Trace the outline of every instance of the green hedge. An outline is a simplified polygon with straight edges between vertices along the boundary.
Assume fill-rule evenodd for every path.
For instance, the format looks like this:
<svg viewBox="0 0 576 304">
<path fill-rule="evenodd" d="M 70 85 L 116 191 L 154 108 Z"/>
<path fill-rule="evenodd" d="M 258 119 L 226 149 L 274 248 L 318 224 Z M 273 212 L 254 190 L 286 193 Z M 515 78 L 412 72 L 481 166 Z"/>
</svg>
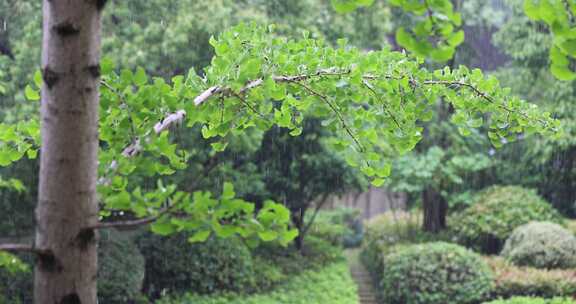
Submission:
<svg viewBox="0 0 576 304">
<path fill-rule="evenodd" d="M 571 297 L 576 295 L 576 269 L 559 270 L 561 269 L 552 270 L 540 269 L 528 267 L 520 267 L 513 265 L 502 258 L 498 257 L 485 258 L 495 274 L 495 280 L 496 284 L 492 292 L 492 298 L 507 298 L 515 296 L 533 296 L 550 298 L 555 297 Z"/>
<path fill-rule="evenodd" d="M 156 302 L 159 304 L 359 304 L 356 286 L 350 275 L 348 267 L 344 261 L 340 261 L 329 265 L 319 270 L 311 270 L 302 272 L 301 274 L 290 278 L 286 283 L 279 286 L 272 291 L 267 293 L 249 295 L 245 295 L 230 293 L 217 296 L 187 294 L 181 297 L 173 298 L 166 298 Z"/>
<path fill-rule="evenodd" d="M 235 238 L 221 239 L 213 237 L 202 243 L 188 243 L 189 234 L 181 233 L 165 237 L 147 233 L 138 238 L 137 242 L 140 249 L 145 258 L 146 266 L 144 288 L 145 294 L 154 299 L 165 293 L 175 293 L 194 292 L 202 294 L 211 293 L 217 291 L 249 291 L 255 288 L 256 280 L 251 253 L 241 241 Z"/>
<path fill-rule="evenodd" d="M 398 247 L 384 258 L 384 272 L 382 276 L 381 287 L 382 297 L 388 304 L 459 304 L 476 303 L 487 298 L 493 286 L 493 275 L 489 268 L 479 255 L 458 245 L 440 242 L 402 246 Z"/>
<path fill-rule="evenodd" d="M 507 239 L 501 255 L 516 265 L 550 269 L 557 268 L 576 268 L 576 238 L 571 232 L 556 224 L 547 222 L 532 222 L 515 229 L 511 236 Z"/>
<path fill-rule="evenodd" d="M 100 303 L 119 304 L 132 302 L 141 297 L 141 291 L 144 278 L 144 258 L 134 243 L 128 235 L 120 233 L 114 230 L 103 230 L 100 234 L 100 239 L 98 257 L 99 261 L 98 278 L 98 297 Z"/>
<path fill-rule="evenodd" d="M 397 245 L 404 244 L 409 244 L 445 240 L 449 239 L 449 235 L 445 234 L 432 234 L 422 231 L 422 215 L 417 212 L 394 211 L 384 213 L 372 219 L 365 224 L 364 238 L 360 257 L 362 262 L 376 279 L 380 280 L 383 269 L 383 257 L 393 248 Z"/>
<path fill-rule="evenodd" d="M 508 299 L 496 300 L 483 303 L 486 304 L 576 304 L 575 300 L 568 298 L 559 298 L 547 299 L 543 298 L 521 297 L 515 297 Z"/>
<path fill-rule="evenodd" d="M 561 223 L 562 219 L 559 213 L 548 203 L 532 190 L 516 186 L 493 186 L 482 191 L 477 197 L 472 206 L 450 217 L 449 226 L 460 242 L 467 246 L 472 247 L 488 254 L 498 254 L 505 242 L 515 228 L 533 221 L 547 221 Z"/>
</svg>

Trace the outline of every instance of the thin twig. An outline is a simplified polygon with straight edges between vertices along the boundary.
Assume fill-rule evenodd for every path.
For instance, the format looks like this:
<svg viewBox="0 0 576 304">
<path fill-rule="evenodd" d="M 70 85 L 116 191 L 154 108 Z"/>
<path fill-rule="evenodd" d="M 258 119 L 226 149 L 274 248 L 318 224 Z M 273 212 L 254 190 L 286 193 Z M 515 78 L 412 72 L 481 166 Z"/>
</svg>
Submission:
<svg viewBox="0 0 576 304">
<path fill-rule="evenodd" d="M 165 208 L 161 210 L 155 215 L 147 217 L 131 220 L 122 221 L 106 222 L 100 222 L 94 225 L 83 228 L 85 229 L 97 229 L 120 228 L 131 228 L 145 225 L 150 224 L 154 222 L 164 215 L 172 211 L 185 200 L 180 200 L 180 201 Z"/>
<path fill-rule="evenodd" d="M 329 100 L 326 96 L 316 91 L 304 83 L 297 81 L 291 81 L 289 82 L 300 86 L 313 95 L 317 96 L 319 98 L 327 104 L 337 116 L 345 130 L 359 148 L 361 153 L 362 152 L 366 151 L 354 134 L 345 121 L 342 115 L 335 105 L 331 102 Z"/>
<path fill-rule="evenodd" d="M 318 203 L 316 206 L 313 214 L 309 221 L 303 229 L 301 233 L 304 235 L 306 235 L 306 234 L 311 227 L 315 220 L 321 208 L 325 205 L 327 201 L 328 195 L 329 194 L 325 193 L 322 198 Z"/>
<path fill-rule="evenodd" d="M 13 252 L 25 252 L 39 254 L 49 254 L 50 252 L 49 250 L 37 248 L 32 244 L 23 244 L 11 243 L 7 243 L 5 244 L 0 244 L 0 251 Z"/>
<path fill-rule="evenodd" d="M 265 120 L 269 121 L 268 120 L 268 118 L 251 105 L 243 96 L 231 90 L 228 92 L 233 96 L 237 98 L 247 107 L 256 114 L 258 115 Z"/>
<path fill-rule="evenodd" d="M 573 25 L 575 22 L 575 17 L 571 8 L 570 4 L 568 0 L 564 0 L 562 1 L 569 18 L 570 25 Z"/>
<path fill-rule="evenodd" d="M 363 82 L 364 86 L 368 88 L 370 92 L 374 95 L 375 98 L 381 102 L 384 108 L 387 113 L 392 119 L 397 126 L 398 128 L 402 130 L 402 128 L 395 116 L 392 113 L 384 101 L 379 97 L 377 93 L 371 86 L 367 81 L 368 80 L 363 80 Z"/>
<path fill-rule="evenodd" d="M 487 101 L 488 102 L 496 105 L 502 109 L 510 113 L 516 113 L 522 116 L 527 119 L 531 119 L 526 113 L 519 111 L 514 110 L 502 104 L 499 104 L 490 96 L 481 91 L 475 86 L 469 83 L 458 81 L 431 80 L 422 82 L 425 85 L 437 85 L 452 86 L 465 87 L 471 90 L 479 97 Z M 539 119 L 538 120 L 543 126 L 547 126 L 547 122 L 543 120 Z"/>
</svg>

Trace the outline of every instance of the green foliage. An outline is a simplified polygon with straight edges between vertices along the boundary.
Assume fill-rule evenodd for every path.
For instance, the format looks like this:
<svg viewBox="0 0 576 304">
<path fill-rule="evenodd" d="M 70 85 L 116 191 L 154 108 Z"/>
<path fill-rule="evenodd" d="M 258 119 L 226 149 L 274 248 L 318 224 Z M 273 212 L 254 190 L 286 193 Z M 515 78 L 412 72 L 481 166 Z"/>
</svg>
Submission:
<svg viewBox="0 0 576 304">
<path fill-rule="evenodd" d="M 488 253 L 498 253 L 514 229 L 531 221 L 542 221 L 563 222 L 558 212 L 532 190 L 516 186 L 494 186 L 484 190 L 478 194 L 472 206 L 451 216 L 449 227 L 463 244 L 476 248 Z"/>
<path fill-rule="evenodd" d="M 548 298 L 557 297 L 572 297 L 576 292 L 576 278 L 574 275 L 574 269 L 562 270 L 550 270 L 515 266 L 501 258 L 498 257 L 486 258 L 494 273 L 496 285 L 492 293 L 493 299 L 498 297 L 507 298 L 515 296 L 539 296 Z"/>
<path fill-rule="evenodd" d="M 576 301 L 569 298 L 555 298 L 551 299 L 531 297 L 514 297 L 509 299 L 503 300 L 496 300 L 488 302 L 485 302 L 485 304 L 571 304 L 576 303 Z"/>
<path fill-rule="evenodd" d="M 452 1 L 447 0 L 421 1 L 399 0 L 391 0 L 391 4 L 399 7 L 404 11 L 416 15 L 415 23 L 410 25 L 410 31 L 403 27 L 399 27 L 396 32 L 396 40 L 399 45 L 419 56 L 441 62 L 447 61 L 453 57 L 456 49 L 464 40 L 464 31 L 460 29 L 462 22 L 461 14 L 455 11 Z"/>
<path fill-rule="evenodd" d="M 131 238 L 114 230 L 105 230 L 100 232 L 100 238 L 98 256 L 99 263 L 98 276 L 98 297 L 100 302 L 113 304 L 127 303 L 139 298 L 144 279 L 145 262 L 144 258 Z"/>
<path fill-rule="evenodd" d="M 282 247 L 272 243 L 268 243 L 262 244 L 253 251 L 253 255 L 257 258 L 265 260 L 279 268 L 281 272 L 287 276 L 291 276 L 296 275 L 305 270 L 319 269 L 319 268 L 344 259 L 341 248 L 337 247 L 326 241 L 312 236 L 310 236 L 304 244 L 302 250 L 299 251 L 294 245 L 287 248 Z"/>
<path fill-rule="evenodd" d="M 530 19 L 546 23 L 554 36 L 553 44 L 550 49 L 550 57 L 551 71 L 554 76 L 561 80 L 572 80 L 576 79 L 576 73 L 571 68 L 571 63 L 576 57 L 576 33 L 574 25 L 576 9 L 576 3 L 570 0 L 524 0 L 524 10 L 526 14 Z"/>
<path fill-rule="evenodd" d="M 331 264 L 319 270 L 307 270 L 296 276 L 290 278 L 287 282 L 270 291 L 264 293 L 252 295 L 227 294 L 219 295 L 203 296 L 188 294 L 179 298 L 164 298 L 157 303 L 166 304 L 264 304 L 276 304 L 280 303 L 287 304 L 328 303 L 341 304 L 358 304 L 357 288 L 349 273 L 348 265 L 343 261 L 340 262 Z"/>
<path fill-rule="evenodd" d="M 507 240 L 501 253 L 501 255 L 516 265 L 550 269 L 553 268 L 576 268 L 576 237 L 569 231 L 557 224 L 545 222 L 531 222 L 515 229 Z"/>
<path fill-rule="evenodd" d="M 351 190 L 360 190 L 364 183 L 358 171 L 350 168 L 342 158 L 328 148 L 324 142 L 332 137 L 322 126 L 320 120 L 310 120 L 302 121 L 301 135 L 295 136 L 287 129 L 275 127 L 265 133 L 260 147 L 255 153 L 253 162 L 258 167 L 267 191 L 260 200 L 269 198 L 282 203 L 291 211 L 293 225 L 300 231 L 300 238 L 306 233 L 306 228 L 313 224 L 314 218 L 309 216 L 309 211 L 315 205 L 322 204 L 329 195 L 339 195 Z M 338 228 L 333 226 L 326 229 Z"/>
<path fill-rule="evenodd" d="M 384 258 L 385 269 L 381 280 L 382 295 L 389 303 L 398 304 L 411 304 L 415 303 L 432 304 L 436 303 L 448 304 L 452 303 L 456 304 L 475 303 L 486 298 L 493 286 L 493 274 L 479 255 L 457 245 L 440 242 L 401 246 L 394 250 Z"/>
<path fill-rule="evenodd" d="M 348 13 L 353 11 L 360 7 L 371 6 L 374 2 L 374 0 L 331 0 L 331 3 L 336 11 L 340 13 Z"/>
<path fill-rule="evenodd" d="M 20 272 L 24 272 L 29 271 L 29 267 L 25 264 L 20 261 L 17 257 L 11 254 L 4 252 L 0 252 L 0 268 L 4 268 L 7 272 L 13 273 Z"/>
<path fill-rule="evenodd" d="M 448 0 L 419 1 L 403 0 L 390 0 L 389 3 L 393 6 L 401 8 L 402 12 L 413 14 L 414 24 L 409 25 L 410 30 L 403 26 L 398 28 L 396 32 L 396 41 L 399 45 L 415 54 L 424 58 L 430 58 L 435 61 L 444 62 L 450 59 L 454 56 L 455 49 L 464 41 L 464 31 L 460 29 L 462 22 L 462 18 L 460 13 L 455 11 L 453 3 Z M 347 13 L 355 10 L 360 7 L 369 6 L 373 4 L 374 0 L 332 0 L 331 2 L 335 10 L 340 13 Z"/>
<path fill-rule="evenodd" d="M 31 272 L 33 260 L 30 255 L 21 254 L 17 257 L 0 251 L 0 265 L 3 261 L 8 264 L 1 265 L 0 270 L 0 303 L 23 304 L 32 303 L 33 299 L 33 294 L 30 292 L 33 288 L 33 272 Z M 1 302 L 3 300 L 6 302 Z"/>
<path fill-rule="evenodd" d="M 318 213 L 314 222 L 311 226 L 309 232 L 312 235 L 326 240 L 336 245 L 342 245 L 347 248 L 360 246 L 363 236 L 363 228 L 361 216 L 361 210 L 352 208 L 339 208 L 332 210 L 325 210 Z"/>
<path fill-rule="evenodd" d="M 187 241 L 192 234 L 180 233 L 164 237 L 148 233 L 138 238 L 137 244 L 145 258 L 146 266 L 144 289 L 145 293 L 152 298 L 157 298 L 166 292 L 177 294 L 193 291 L 201 294 L 219 291 L 249 291 L 254 288 L 255 278 L 252 257 L 247 247 L 236 238 L 221 239 L 212 237 L 201 243 L 191 243 Z"/>
<path fill-rule="evenodd" d="M 397 159 L 394 163 L 394 168 L 396 169 L 387 183 L 391 190 L 398 192 L 419 193 L 427 187 L 432 187 L 441 191 L 464 183 L 466 174 L 470 174 L 487 168 L 491 166 L 491 161 L 489 157 L 483 153 L 455 153 L 452 151 L 445 150 L 437 146 L 434 146 L 419 154 L 412 153 Z"/>
</svg>

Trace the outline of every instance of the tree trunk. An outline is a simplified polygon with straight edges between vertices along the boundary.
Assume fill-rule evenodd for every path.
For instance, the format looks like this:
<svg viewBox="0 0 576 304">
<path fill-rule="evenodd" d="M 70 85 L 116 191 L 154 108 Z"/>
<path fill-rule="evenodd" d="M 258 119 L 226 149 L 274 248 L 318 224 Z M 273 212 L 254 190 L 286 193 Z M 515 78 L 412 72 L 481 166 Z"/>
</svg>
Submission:
<svg viewBox="0 0 576 304">
<path fill-rule="evenodd" d="M 429 232 L 436 233 L 446 228 L 446 218 L 448 206 L 446 199 L 437 191 L 431 187 L 427 187 L 422 193 L 423 212 L 424 214 L 423 230 Z"/>
<path fill-rule="evenodd" d="M 83 228 L 98 223 L 98 205 L 96 195 L 98 139 L 98 117 L 99 99 L 101 10 L 105 4 L 105 0 L 43 0 L 43 30 L 42 71 L 43 79 L 41 112 L 42 136 L 38 206 L 36 210 L 37 226 L 35 246 L 46 249 L 51 253 L 39 256 L 35 270 L 34 296 L 36 304 L 96 304 L 97 256 L 97 236 L 95 231 Z"/>
<path fill-rule="evenodd" d="M 295 210 L 291 210 L 292 221 L 298 231 L 298 236 L 294 239 L 294 243 L 298 251 L 302 252 L 304 241 L 305 236 L 306 232 L 304 228 L 304 220 L 305 210 L 302 208 Z"/>
</svg>

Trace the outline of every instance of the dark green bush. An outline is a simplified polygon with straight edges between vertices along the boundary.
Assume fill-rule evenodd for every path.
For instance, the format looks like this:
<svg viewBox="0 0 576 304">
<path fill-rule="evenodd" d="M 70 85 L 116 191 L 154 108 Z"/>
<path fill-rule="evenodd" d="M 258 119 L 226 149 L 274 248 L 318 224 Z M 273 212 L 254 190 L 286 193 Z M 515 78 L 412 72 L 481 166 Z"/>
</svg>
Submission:
<svg viewBox="0 0 576 304">
<path fill-rule="evenodd" d="M 556 224 L 547 222 L 533 222 L 516 228 L 506 242 L 501 255 L 516 265 L 550 269 L 555 268 L 576 268 L 576 238 L 571 232 Z"/>
<path fill-rule="evenodd" d="M 33 260 L 31 256 L 26 254 L 18 255 L 18 256 L 28 267 L 28 271 L 20 272 L 12 272 L 7 270 L 6 268 L 0 267 L 0 303 L 20 304 L 33 303 L 33 295 L 31 291 L 33 290 Z"/>
<path fill-rule="evenodd" d="M 492 289 L 493 283 L 493 275 L 487 264 L 483 261 L 481 257 L 473 252 L 458 245 L 440 242 L 435 242 L 398 247 L 384 258 L 384 272 L 382 276 L 381 287 L 382 296 L 389 304 L 459 304 L 476 303 L 486 298 Z"/>
<path fill-rule="evenodd" d="M 133 303 L 142 296 L 140 295 L 144 274 L 144 259 L 129 236 L 114 230 L 103 230 L 101 234 L 99 246 L 98 298 L 100 303 L 108 303 L 112 304 L 121 303 Z M 0 268 L 0 295 L 7 299 L 5 303 L 16 304 L 32 303 L 33 275 L 32 271 L 26 272 L 10 273 L 5 270 Z M 21 255 L 22 260 L 28 264 L 31 270 L 33 267 L 33 259 L 28 255 Z"/>
<path fill-rule="evenodd" d="M 575 300 L 568 298 L 558 298 L 548 299 L 544 298 L 526 297 L 514 297 L 509 299 L 502 299 L 483 303 L 486 304 L 576 304 Z"/>
<path fill-rule="evenodd" d="M 479 194 L 471 207 L 450 217 L 449 226 L 460 242 L 468 246 L 489 254 L 498 254 L 505 242 L 515 228 L 532 221 L 549 221 L 558 223 L 563 222 L 560 214 L 547 202 L 537 195 L 535 191 L 516 186 L 494 186 L 484 190 Z"/>
<path fill-rule="evenodd" d="M 104 303 L 117 304 L 133 302 L 141 296 L 141 291 L 144 278 L 144 258 L 134 243 L 128 235 L 112 230 L 101 231 L 101 237 L 99 247 L 98 293 L 99 302 Z"/>
<path fill-rule="evenodd" d="M 492 294 L 492 298 L 507 298 L 515 296 L 534 296 L 550 298 L 555 297 L 568 297 L 576 295 L 576 270 L 572 269 L 564 270 L 550 270 L 515 266 L 499 257 L 485 258 L 495 274 L 495 280 L 496 284 Z"/>
<path fill-rule="evenodd" d="M 234 291 L 241 292 L 253 290 L 255 283 L 255 274 L 251 254 L 247 247 L 239 240 L 235 238 L 222 239 L 212 238 L 202 243 L 188 243 L 189 234 L 181 233 L 166 237 L 146 233 L 138 239 L 138 244 L 146 261 L 146 271 L 144 287 L 145 293 L 152 298 L 157 298 L 165 292 L 176 293 L 193 292 L 201 294 L 211 293 L 215 291 Z"/>
</svg>

